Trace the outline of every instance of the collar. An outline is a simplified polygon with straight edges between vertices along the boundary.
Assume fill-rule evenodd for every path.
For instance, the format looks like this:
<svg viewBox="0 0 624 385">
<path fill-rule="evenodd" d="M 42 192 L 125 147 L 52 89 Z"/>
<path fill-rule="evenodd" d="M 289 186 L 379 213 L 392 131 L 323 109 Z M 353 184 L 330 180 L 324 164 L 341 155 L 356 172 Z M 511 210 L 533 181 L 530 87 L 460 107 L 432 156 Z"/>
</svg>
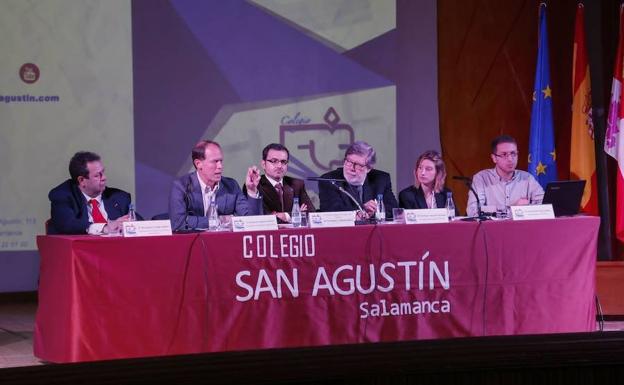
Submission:
<svg viewBox="0 0 624 385">
<path fill-rule="evenodd" d="M 503 180 L 503 178 L 497 173 L 496 168 L 491 169 L 491 170 L 493 173 L 498 179 L 498 181 L 503 182 L 510 182 L 515 180 L 518 175 L 518 170 L 514 170 L 512 177 L 507 181 L 508 180 Z"/>
<path fill-rule="evenodd" d="M 94 198 L 90 197 L 80 190 L 81 194 L 85 197 L 87 204 L 90 200 L 95 199 L 98 203 L 100 208 L 103 204 L 102 194 L 100 194 Z"/>
<path fill-rule="evenodd" d="M 203 195 L 206 191 L 206 187 L 207 189 L 208 187 L 203 181 L 199 175 L 198 171 L 197 173 L 196 171 L 197 178 L 199 182 L 201 191 Z M 220 185 L 220 181 L 219 184 L 218 182 L 212 190 L 211 188 L 211 192 L 214 193 L 218 191 Z"/>
<path fill-rule="evenodd" d="M 277 183 L 281 183 L 283 187 L 284 183 L 282 178 L 282 181 L 277 181 L 269 176 L 265 174 L 265 176 L 274 188 Z"/>
</svg>

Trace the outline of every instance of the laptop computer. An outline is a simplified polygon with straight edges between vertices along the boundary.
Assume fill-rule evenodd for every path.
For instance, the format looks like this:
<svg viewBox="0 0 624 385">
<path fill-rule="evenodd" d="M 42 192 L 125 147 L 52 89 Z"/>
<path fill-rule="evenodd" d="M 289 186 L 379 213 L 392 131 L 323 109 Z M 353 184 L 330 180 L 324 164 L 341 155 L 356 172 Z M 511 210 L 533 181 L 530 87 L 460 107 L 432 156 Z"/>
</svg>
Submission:
<svg viewBox="0 0 624 385">
<path fill-rule="evenodd" d="M 543 200 L 543 204 L 551 203 L 556 217 L 576 215 L 579 211 L 584 189 L 586 182 L 585 180 L 569 180 L 567 181 L 558 181 L 548 183 Z"/>
</svg>

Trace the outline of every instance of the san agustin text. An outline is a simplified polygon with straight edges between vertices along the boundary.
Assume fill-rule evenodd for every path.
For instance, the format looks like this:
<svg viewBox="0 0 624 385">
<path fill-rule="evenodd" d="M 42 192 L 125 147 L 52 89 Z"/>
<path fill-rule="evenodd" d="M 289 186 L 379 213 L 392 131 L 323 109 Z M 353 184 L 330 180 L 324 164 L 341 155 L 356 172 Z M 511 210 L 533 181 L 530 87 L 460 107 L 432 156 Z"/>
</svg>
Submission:
<svg viewBox="0 0 624 385">
<path fill-rule="evenodd" d="M 431 259 L 429 250 L 415 260 L 364 264 L 346 264 L 330 269 L 320 266 L 316 270 L 311 292 L 311 297 L 324 296 L 349 296 L 357 294 L 389 293 L 396 289 L 414 293 L 424 293 L 442 289 L 444 294 L 450 287 L 449 261 L 436 262 Z M 268 296 L 277 300 L 287 297 L 299 298 L 300 292 L 299 269 L 295 267 L 286 269 L 260 269 L 239 271 L 235 277 L 237 288 L 236 300 L 242 302 L 264 299 Z M 243 235 L 243 258 L 247 259 L 298 258 L 313 260 L 317 249 L 314 234 L 272 234 Z M 406 302 L 396 302 L 380 298 L 377 302 L 359 302 L 360 318 L 412 315 L 435 313 L 451 313 L 451 302 L 438 295 L 436 300 L 417 300 Z"/>
</svg>

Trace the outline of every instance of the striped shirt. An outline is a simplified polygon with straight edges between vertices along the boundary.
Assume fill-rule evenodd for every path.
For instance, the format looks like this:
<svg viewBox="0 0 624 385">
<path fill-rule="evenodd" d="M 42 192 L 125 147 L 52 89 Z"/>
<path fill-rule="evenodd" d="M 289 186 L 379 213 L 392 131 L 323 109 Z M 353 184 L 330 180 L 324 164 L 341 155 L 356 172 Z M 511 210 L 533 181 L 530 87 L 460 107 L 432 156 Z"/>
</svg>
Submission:
<svg viewBox="0 0 624 385">
<path fill-rule="evenodd" d="M 515 170 L 512 178 L 507 181 L 503 180 L 497 173 L 495 168 L 483 170 L 474 175 L 472 182 L 472 186 L 478 195 L 481 206 L 492 206 L 499 210 L 505 210 L 522 198 L 528 199 L 531 204 L 541 204 L 544 194 L 544 190 L 531 174 L 527 172 L 519 170 Z M 469 191 L 467 210 L 467 216 L 477 216 L 477 203 L 473 193 Z"/>
</svg>

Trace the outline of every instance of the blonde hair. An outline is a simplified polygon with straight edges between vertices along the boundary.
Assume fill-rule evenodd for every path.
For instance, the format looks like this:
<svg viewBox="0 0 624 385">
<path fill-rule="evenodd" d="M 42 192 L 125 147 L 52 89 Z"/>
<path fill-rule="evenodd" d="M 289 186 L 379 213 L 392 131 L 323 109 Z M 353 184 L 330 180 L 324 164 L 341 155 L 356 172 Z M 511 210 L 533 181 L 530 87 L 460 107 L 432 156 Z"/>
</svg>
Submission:
<svg viewBox="0 0 624 385">
<path fill-rule="evenodd" d="M 420 183 L 417 176 L 417 171 L 420 165 L 423 160 L 428 160 L 434 163 L 436 172 L 434 187 L 433 189 L 435 193 L 439 193 L 444 189 L 444 185 L 446 177 L 446 170 L 444 162 L 441 157 L 441 156 L 437 151 L 429 150 L 421 154 L 418 158 L 415 165 L 415 187 L 420 187 Z"/>
</svg>

